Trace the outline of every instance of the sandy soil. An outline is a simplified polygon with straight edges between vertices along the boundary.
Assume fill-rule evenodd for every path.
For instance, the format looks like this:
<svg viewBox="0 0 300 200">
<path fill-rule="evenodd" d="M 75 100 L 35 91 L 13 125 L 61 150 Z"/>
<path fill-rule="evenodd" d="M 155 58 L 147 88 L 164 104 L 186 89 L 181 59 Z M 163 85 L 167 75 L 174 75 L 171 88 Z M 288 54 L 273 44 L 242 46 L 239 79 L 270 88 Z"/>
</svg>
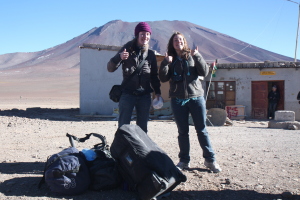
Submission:
<svg viewBox="0 0 300 200">
<path fill-rule="evenodd" d="M 300 199 L 300 157 L 299 153 L 300 141 L 300 130 L 269 129 L 267 121 L 258 121 L 248 120 L 246 121 L 233 121 L 233 126 L 208 127 L 214 149 L 217 155 L 217 159 L 223 171 L 217 174 L 212 173 L 205 168 L 203 164 L 202 152 L 197 141 L 194 127 L 190 125 L 191 153 L 191 169 L 184 171 L 189 180 L 176 187 L 169 197 L 164 199 L 177 200 L 208 199 L 237 200 L 296 199 Z M 120 199 L 139 200 L 134 192 L 127 192 L 120 189 L 100 192 L 90 191 L 78 196 L 53 197 L 46 187 L 37 190 L 37 185 L 42 175 L 43 167 L 47 157 L 69 146 L 69 142 L 66 133 L 70 133 L 79 137 L 91 132 L 99 133 L 105 135 L 110 145 L 113 140 L 118 123 L 112 118 L 80 117 L 76 96 L 70 101 L 63 98 L 52 99 L 43 98 L 37 104 L 37 99 L 23 98 L 7 99 L 1 97 L 0 126 L 1 133 L 0 158 L 0 199 L 72 199 L 76 200 L 99 199 Z M 171 120 L 167 121 L 150 120 L 149 125 L 149 135 L 161 148 L 165 150 L 174 162 L 178 162 L 177 132 L 175 123 Z M 90 147 L 97 141 L 90 140 L 85 143 L 76 145 L 79 149 Z"/>
<path fill-rule="evenodd" d="M 120 189 L 100 192 L 90 191 L 78 196 L 62 197 L 52 196 L 45 186 L 39 190 L 37 186 L 42 176 L 43 168 L 47 157 L 69 146 L 69 142 L 66 133 L 82 137 L 91 132 L 103 134 L 111 145 L 118 123 L 112 118 L 84 117 L 79 115 L 79 81 L 78 72 L 64 77 L 57 74 L 48 77 L 48 73 L 40 76 L 19 77 L 14 74 L 1 74 L 0 85 L 0 133 L 1 137 L 0 148 L 0 199 L 24 199 L 28 200 L 35 199 L 72 199 L 77 200 L 104 199 L 139 200 L 134 192 L 127 192 Z M 211 173 L 204 167 L 201 149 L 197 141 L 194 127 L 190 125 L 191 153 L 191 169 L 184 171 L 188 179 L 185 183 L 178 185 L 166 200 L 191 200 L 195 199 L 232 200 L 300 199 L 300 131 L 276 129 L 268 129 L 268 121 L 248 121 L 234 121 L 232 126 L 208 127 L 214 149 L 217 155 L 217 159 L 223 170 L 220 174 Z M 176 165 L 178 159 L 177 129 L 173 120 L 165 121 L 150 120 L 149 125 L 149 135 L 171 158 Z M 93 146 L 97 141 L 89 140 L 85 143 L 76 145 L 79 150 Z"/>
</svg>

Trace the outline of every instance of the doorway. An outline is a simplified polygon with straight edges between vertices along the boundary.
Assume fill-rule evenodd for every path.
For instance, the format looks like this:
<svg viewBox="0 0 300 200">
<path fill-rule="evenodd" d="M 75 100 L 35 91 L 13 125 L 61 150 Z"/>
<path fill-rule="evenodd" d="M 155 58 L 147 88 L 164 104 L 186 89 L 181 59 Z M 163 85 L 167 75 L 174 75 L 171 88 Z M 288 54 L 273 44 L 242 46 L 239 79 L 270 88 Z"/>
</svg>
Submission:
<svg viewBox="0 0 300 200">
<path fill-rule="evenodd" d="M 268 95 L 269 91 L 271 91 L 273 85 L 276 85 L 278 90 L 280 94 L 280 99 L 277 106 L 277 110 L 284 110 L 284 81 L 280 81 L 276 80 L 277 81 L 252 81 L 252 101 L 251 99 L 252 105 L 252 109 L 251 114 L 252 118 L 257 119 L 267 119 L 268 111 Z"/>
</svg>

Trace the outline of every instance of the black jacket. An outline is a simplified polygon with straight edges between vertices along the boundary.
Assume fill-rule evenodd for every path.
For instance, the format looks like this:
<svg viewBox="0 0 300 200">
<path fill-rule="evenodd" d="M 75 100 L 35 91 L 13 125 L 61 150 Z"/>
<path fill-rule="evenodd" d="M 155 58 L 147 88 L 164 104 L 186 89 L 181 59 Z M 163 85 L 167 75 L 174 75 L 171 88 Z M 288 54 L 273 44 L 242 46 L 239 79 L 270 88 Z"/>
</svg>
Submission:
<svg viewBox="0 0 300 200">
<path fill-rule="evenodd" d="M 275 91 L 275 92 L 272 90 L 271 90 L 268 95 L 269 103 L 278 103 L 279 99 L 280 99 L 280 95 L 278 91 Z"/>
<path fill-rule="evenodd" d="M 160 82 L 158 78 L 158 74 L 157 63 L 156 57 L 154 51 L 149 49 L 142 54 L 142 56 L 146 61 L 142 67 L 139 73 L 134 75 L 128 83 L 127 82 L 123 89 L 123 92 L 132 94 L 136 90 L 141 87 L 145 89 L 145 93 L 151 93 L 154 89 L 155 94 L 161 94 L 160 87 Z M 108 72 L 113 72 L 118 69 L 119 65 L 122 64 L 123 77 L 123 81 L 125 80 L 134 72 L 141 61 L 141 57 L 139 57 L 140 53 L 137 47 L 133 47 L 133 43 L 134 42 L 130 41 L 122 47 L 119 51 L 115 56 L 111 58 L 107 65 Z M 130 55 L 127 60 L 122 61 L 119 54 L 124 50 L 125 47 L 127 52 L 128 51 Z"/>
</svg>

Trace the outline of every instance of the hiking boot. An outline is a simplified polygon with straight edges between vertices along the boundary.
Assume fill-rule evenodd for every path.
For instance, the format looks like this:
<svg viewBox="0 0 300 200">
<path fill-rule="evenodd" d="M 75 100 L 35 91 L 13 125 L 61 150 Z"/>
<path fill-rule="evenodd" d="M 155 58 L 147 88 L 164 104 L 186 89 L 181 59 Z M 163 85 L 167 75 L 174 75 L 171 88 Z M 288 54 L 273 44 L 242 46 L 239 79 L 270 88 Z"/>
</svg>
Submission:
<svg viewBox="0 0 300 200">
<path fill-rule="evenodd" d="M 191 166 L 190 165 L 189 163 L 180 162 L 175 166 L 180 170 L 187 169 Z"/>
<path fill-rule="evenodd" d="M 212 162 L 205 161 L 204 164 L 205 166 L 215 173 L 218 173 L 222 171 L 222 170 L 219 165 L 216 161 Z"/>
</svg>

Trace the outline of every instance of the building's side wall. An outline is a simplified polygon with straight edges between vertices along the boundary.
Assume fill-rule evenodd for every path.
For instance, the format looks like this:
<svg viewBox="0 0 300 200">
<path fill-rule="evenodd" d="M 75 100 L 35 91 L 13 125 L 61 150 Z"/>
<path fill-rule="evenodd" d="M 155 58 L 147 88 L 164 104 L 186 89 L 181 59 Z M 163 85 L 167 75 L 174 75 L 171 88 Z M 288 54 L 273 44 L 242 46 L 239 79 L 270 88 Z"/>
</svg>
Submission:
<svg viewBox="0 0 300 200">
<path fill-rule="evenodd" d="M 216 73 L 216 77 L 212 77 L 212 81 L 236 81 L 236 105 L 245 105 L 245 113 L 247 118 L 251 118 L 251 83 L 253 81 L 269 81 L 284 80 L 285 82 L 284 108 L 287 110 L 294 111 L 296 120 L 300 120 L 300 105 L 297 100 L 297 95 L 300 90 L 300 70 L 296 70 L 295 68 L 265 68 L 261 70 L 257 69 L 244 69 L 218 69 Z M 276 72 L 276 75 L 260 75 L 260 71 L 272 71 Z M 210 75 L 205 78 L 205 82 L 210 80 Z"/>
<path fill-rule="evenodd" d="M 121 84 L 122 78 L 121 70 L 119 69 L 113 73 L 107 72 L 107 63 L 118 51 L 112 51 L 104 50 L 98 51 L 97 49 L 81 48 L 80 51 L 80 114 L 89 115 L 89 114 L 106 115 L 111 115 L 113 112 L 113 108 L 117 108 L 119 104 L 112 102 L 109 98 L 109 92 L 112 86 L 116 84 Z"/>
</svg>

